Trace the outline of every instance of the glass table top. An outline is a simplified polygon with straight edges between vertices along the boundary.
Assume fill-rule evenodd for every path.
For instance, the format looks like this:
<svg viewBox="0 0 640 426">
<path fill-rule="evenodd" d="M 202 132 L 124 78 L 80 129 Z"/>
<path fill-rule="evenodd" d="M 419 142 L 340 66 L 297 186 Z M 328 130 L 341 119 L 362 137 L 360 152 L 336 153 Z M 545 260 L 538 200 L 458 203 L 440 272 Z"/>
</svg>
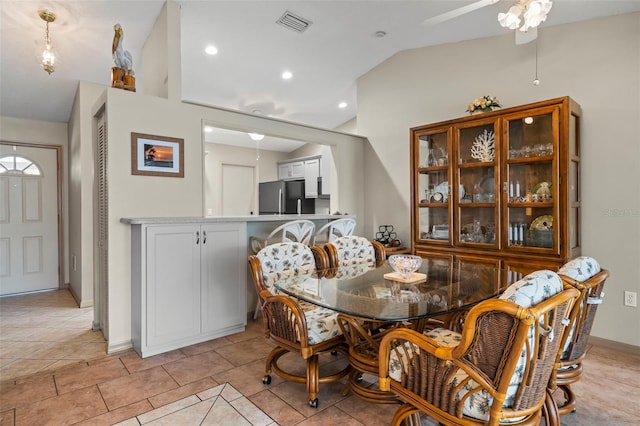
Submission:
<svg viewBox="0 0 640 426">
<path fill-rule="evenodd" d="M 465 262 L 433 261 L 423 258 L 422 267 L 407 280 L 403 280 L 393 272 L 387 261 L 383 266 L 367 265 L 356 265 L 312 274 L 284 277 L 274 283 L 275 287 L 284 293 L 305 301 L 340 312 L 363 318 L 384 321 L 397 321 L 412 320 L 437 316 L 467 308 L 483 300 L 497 296 L 510 284 L 521 278 L 520 274 L 504 271 L 488 265 Z"/>
</svg>

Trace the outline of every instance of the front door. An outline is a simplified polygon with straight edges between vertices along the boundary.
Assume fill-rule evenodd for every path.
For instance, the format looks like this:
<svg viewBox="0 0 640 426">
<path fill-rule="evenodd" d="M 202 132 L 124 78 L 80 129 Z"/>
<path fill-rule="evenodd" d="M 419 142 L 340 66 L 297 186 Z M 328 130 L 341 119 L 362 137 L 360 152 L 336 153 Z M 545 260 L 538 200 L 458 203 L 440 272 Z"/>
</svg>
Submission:
<svg viewBox="0 0 640 426">
<path fill-rule="evenodd" d="M 0 146 L 0 295 L 4 295 L 59 288 L 60 278 L 59 261 L 58 202 L 58 148 L 14 145 L 2 142 Z"/>
</svg>

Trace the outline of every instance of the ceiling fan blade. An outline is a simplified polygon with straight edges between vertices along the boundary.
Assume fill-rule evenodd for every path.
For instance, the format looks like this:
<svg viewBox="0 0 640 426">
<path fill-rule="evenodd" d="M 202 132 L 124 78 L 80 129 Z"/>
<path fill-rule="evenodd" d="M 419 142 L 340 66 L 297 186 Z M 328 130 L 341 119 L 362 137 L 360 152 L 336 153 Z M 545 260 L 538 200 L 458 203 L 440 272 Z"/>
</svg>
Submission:
<svg viewBox="0 0 640 426">
<path fill-rule="evenodd" d="M 526 31 L 515 30 L 515 41 L 516 45 L 526 44 L 536 39 L 538 34 L 537 27 L 533 27 Z"/>
<path fill-rule="evenodd" d="M 500 0 L 480 0 L 469 4 L 430 18 L 425 19 L 422 23 L 423 26 L 433 26 L 481 8 L 490 5 L 497 3 Z"/>
</svg>

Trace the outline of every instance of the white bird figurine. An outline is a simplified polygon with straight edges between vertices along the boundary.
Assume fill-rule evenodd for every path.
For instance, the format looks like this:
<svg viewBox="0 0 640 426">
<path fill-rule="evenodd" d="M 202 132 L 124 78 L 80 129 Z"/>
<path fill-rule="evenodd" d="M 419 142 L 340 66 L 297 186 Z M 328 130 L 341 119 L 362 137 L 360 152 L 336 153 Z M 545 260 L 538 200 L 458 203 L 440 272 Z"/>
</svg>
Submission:
<svg viewBox="0 0 640 426">
<path fill-rule="evenodd" d="M 117 24 L 113 27 L 115 32 L 112 47 L 112 53 L 115 64 L 117 67 L 127 69 L 125 70 L 132 71 L 132 57 L 129 51 L 125 51 L 122 46 L 123 35 L 123 31 L 121 25 Z"/>
</svg>

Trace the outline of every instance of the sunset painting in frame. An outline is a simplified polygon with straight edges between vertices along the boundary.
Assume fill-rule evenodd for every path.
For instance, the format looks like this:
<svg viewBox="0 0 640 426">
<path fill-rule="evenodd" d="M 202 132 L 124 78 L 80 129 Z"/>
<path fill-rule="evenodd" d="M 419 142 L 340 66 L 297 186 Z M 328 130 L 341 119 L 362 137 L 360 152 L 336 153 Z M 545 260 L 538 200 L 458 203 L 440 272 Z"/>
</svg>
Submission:
<svg viewBox="0 0 640 426">
<path fill-rule="evenodd" d="M 184 177 L 184 155 L 183 150 L 184 140 L 182 139 L 137 133 L 132 133 L 131 138 L 132 160 L 132 174 L 137 175 L 165 176 L 170 177 Z"/>
</svg>

